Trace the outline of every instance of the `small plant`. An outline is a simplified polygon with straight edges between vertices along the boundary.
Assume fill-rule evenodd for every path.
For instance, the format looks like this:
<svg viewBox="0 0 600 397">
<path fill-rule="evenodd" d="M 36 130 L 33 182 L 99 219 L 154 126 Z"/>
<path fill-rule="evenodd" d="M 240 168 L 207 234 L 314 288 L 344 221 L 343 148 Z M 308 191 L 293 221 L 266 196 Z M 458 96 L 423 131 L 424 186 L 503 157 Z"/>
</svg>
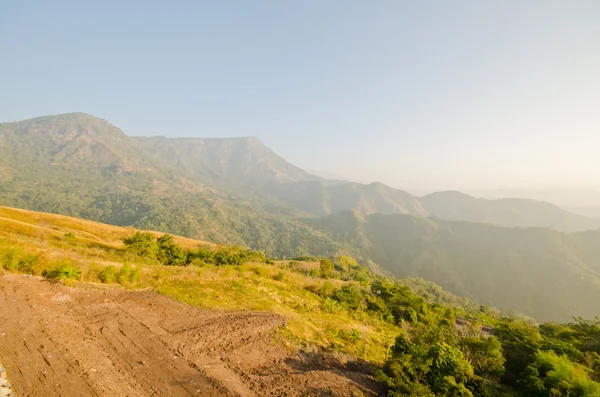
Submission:
<svg viewBox="0 0 600 397">
<path fill-rule="evenodd" d="M 138 265 L 131 271 L 130 276 L 130 281 L 133 282 L 137 282 L 140 280 L 141 272 L 141 265 Z"/>
<path fill-rule="evenodd" d="M 98 275 L 98 277 L 102 283 L 114 283 L 116 278 L 116 275 L 117 271 L 115 267 L 111 265 L 104 268 Z"/>
<path fill-rule="evenodd" d="M 129 283 L 130 279 L 131 267 L 128 263 L 124 263 L 116 276 L 116 281 L 120 284 L 125 284 Z"/>
<path fill-rule="evenodd" d="M 284 271 L 280 271 L 275 274 L 274 274 L 272 278 L 277 281 L 283 281 L 285 277 L 285 273 Z"/>
<path fill-rule="evenodd" d="M 344 309 L 340 303 L 334 300 L 329 298 L 325 298 L 322 303 L 321 306 L 321 310 L 327 313 L 338 313 L 344 310 Z"/>
<path fill-rule="evenodd" d="M 74 280 L 79 279 L 81 275 L 81 268 L 72 264 L 70 261 L 64 260 L 63 261 L 59 261 L 52 264 L 51 268 L 43 272 L 43 276 L 47 278 L 63 282 L 69 285 Z"/>
<path fill-rule="evenodd" d="M 0 252 L 0 263 L 5 270 L 14 271 L 18 270 L 19 259 L 22 255 L 22 251 L 18 248 L 14 247 L 10 247 L 7 249 L 5 249 Z"/>
<path fill-rule="evenodd" d="M 76 239 L 75 235 L 72 232 L 68 232 L 64 234 L 62 240 L 67 243 L 71 245 L 73 245 L 76 243 Z"/>
</svg>

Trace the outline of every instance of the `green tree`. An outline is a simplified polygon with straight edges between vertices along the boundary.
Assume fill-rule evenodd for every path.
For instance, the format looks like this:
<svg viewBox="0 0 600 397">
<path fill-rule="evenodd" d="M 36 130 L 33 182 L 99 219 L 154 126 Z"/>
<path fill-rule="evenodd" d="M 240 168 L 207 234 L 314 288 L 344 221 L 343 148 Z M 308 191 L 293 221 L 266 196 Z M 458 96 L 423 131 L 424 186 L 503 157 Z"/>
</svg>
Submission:
<svg viewBox="0 0 600 397">
<path fill-rule="evenodd" d="M 158 246 L 155 241 L 154 234 L 147 232 L 142 232 L 136 231 L 131 235 L 124 238 L 123 241 L 126 246 L 128 250 L 134 253 L 139 256 L 149 258 L 156 258 L 158 250 Z"/>
<path fill-rule="evenodd" d="M 526 371 L 525 376 L 521 382 L 522 387 L 531 395 L 544 396 L 555 396 L 596 397 L 600 396 L 600 383 L 595 382 L 588 377 L 586 369 L 582 366 L 572 362 L 565 356 L 558 356 L 555 352 L 549 351 L 548 352 L 538 351 L 534 360 L 528 367 Z"/>
<path fill-rule="evenodd" d="M 487 379 L 499 379 L 502 375 L 504 371 L 504 366 L 505 360 L 502 354 L 502 346 L 498 339 L 492 336 L 488 337 L 471 336 L 467 336 L 459 340 L 460 347 L 466 360 L 472 365 L 475 374 Z"/>
<path fill-rule="evenodd" d="M 515 385 L 527 368 L 533 361 L 541 343 L 541 337 L 538 328 L 521 321 L 508 320 L 503 322 L 496 326 L 495 331 L 495 335 L 500 340 L 505 360 L 505 372 L 502 381 L 509 385 Z"/>
<path fill-rule="evenodd" d="M 461 396 L 470 396 L 471 393 L 464 384 L 470 380 L 474 374 L 472 366 L 466 361 L 461 351 L 458 349 L 445 343 L 436 343 L 428 350 L 428 356 L 431 360 L 431 365 L 428 374 L 428 382 L 432 391 L 446 395 Z"/>
</svg>

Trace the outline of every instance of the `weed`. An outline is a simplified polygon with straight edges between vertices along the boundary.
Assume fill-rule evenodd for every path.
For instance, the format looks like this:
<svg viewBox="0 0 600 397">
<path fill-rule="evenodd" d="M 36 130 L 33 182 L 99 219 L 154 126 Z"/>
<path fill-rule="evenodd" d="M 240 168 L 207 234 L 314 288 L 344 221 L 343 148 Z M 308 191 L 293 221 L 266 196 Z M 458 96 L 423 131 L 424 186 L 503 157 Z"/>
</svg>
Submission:
<svg viewBox="0 0 600 397">
<path fill-rule="evenodd" d="M 130 279 L 131 267 L 128 263 L 124 263 L 116 276 L 116 281 L 120 284 L 125 284 L 129 283 Z"/>
<path fill-rule="evenodd" d="M 61 260 L 55 262 L 51 264 L 50 269 L 44 271 L 43 274 L 44 277 L 63 282 L 66 284 L 71 284 L 73 280 L 79 279 L 81 275 L 81 268 L 75 265 L 67 260 Z"/>
<path fill-rule="evenodd" d="M 285 274 L 287 274 L 283 271 L 280 271 L 275 274 L 274 274 L 272 278 L 277 281 L 283 281 L 285 278 Z"/>
<path fill-rule="evenodd" d="M 116 278 L 116 274 L 117 272 L 115 267 L 111 265 L 104 268 L 98 275 L 98 277 L 102 283 L 114 283 Z"/>
</svg>

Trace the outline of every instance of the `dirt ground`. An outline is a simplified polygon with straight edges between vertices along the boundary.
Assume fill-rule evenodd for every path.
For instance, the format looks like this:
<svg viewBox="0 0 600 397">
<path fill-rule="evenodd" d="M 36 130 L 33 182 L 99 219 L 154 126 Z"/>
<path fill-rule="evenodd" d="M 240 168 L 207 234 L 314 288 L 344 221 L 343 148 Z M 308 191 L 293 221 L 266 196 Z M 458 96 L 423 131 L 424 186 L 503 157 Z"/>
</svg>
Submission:
<svg viewBox="0 0 600 397">
<path fill-rule="evenodd" d="M 41 278 L 0 273 L 0 359 L 6 368 L 14 390 L 19 397 L 33 396 L 242 396 L 375 396 L 381 393 L 378 384 L 368 375 L 355 368 L 339 365 L 318 355 L 310 356 L 291 352 L 279 341 L 275 331 L 286 322 L 276 314 L 256 312 L 227 312 L 203 310 L 180 303 L 151 291 L 133 291 L 82 284 L 73 289 Z"/>
</svg>

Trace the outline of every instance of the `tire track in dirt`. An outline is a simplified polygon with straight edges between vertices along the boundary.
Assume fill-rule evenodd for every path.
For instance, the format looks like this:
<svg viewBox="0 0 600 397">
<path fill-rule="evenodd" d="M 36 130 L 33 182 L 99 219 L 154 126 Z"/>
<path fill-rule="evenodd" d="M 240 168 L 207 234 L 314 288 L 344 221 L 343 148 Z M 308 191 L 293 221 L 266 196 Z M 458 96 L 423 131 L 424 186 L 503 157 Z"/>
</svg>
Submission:
<svg viewBox="0 0 600 397">
<path fill-rule="evenodd" d="M 323 360 L 315 364 L 296 354 L 291 353 L 274 339 L 273 331 L 285 324 L 285 319 L 272 313 L 211 311 L 194 308 L 150 291 L 126 291 L 119 288 L 83 284 L 70 288 L 35 277 L 0 273 L 0 357 L 10 374 L 13 389 L 19 397 L 28 396 L 238 396 L 242 397 L 273 396 L 378 395 L 378 386 L 369 375 L 326 364 Z"/>
</svg>

